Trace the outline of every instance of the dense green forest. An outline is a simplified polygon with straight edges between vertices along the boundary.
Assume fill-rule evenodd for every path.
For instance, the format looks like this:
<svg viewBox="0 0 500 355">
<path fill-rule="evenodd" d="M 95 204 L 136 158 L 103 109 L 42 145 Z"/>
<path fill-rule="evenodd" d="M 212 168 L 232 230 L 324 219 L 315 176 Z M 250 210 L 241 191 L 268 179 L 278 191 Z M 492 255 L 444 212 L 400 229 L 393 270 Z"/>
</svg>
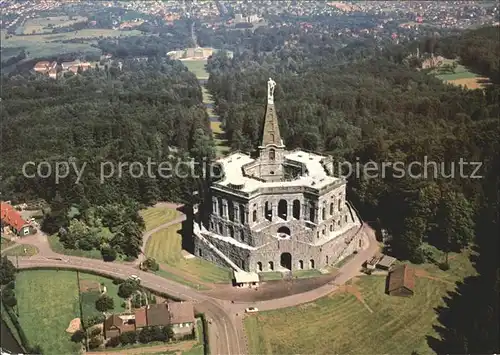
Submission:
<svg viewBox="0 0 500 355">
<path fill-rule="evenodd" d="M 43 229 L 53 234 L 63 227 L 61 238 L 66 247 L 87 249 L 102 246 L 106 238 L 116 245 L 121 245 L 123 253 L 130 256 L 137 256 L 142 234 L 143 223 L 137 212 L 141 205 L 151 204 L 158 200 L 185 201 L 191 194 L 193 183 L 189 178 L 161 177 L 157 166 L 151 165 L 151 177 L 147 169 L 140 177 L 140 168 L 119 167 L 119 163 L 140 162 L 146 170 L 148 159 L 155 163 L 166 162 L 173 167 L 179 159 L 185 161 L 190 153 L 202 152 L 198 142 L 209 146 L 208 118 L 201 102 L 201 90 L 195 77 L 181 63 L 167 60 L 152 60 L 147 62 L 125 61 L 121 70 L 117 67 L 89 71 L 78 75 L 70 75 L 56 81 L 45 77 L 28 74 L 2 77 L 2 159 L 0 163 L 2 174 L 2 198 L 20 202 L 41 197 L 50 203 L 52 211 L 45 216 Z M 48 166 L 43 167 L 37 175 L 34 163 L 27 167 L 26 172 L 36 178 L 23 177 L 22 169 L 25 162 L 48 162 L 53 173 L 44 179 L 38 175 L 49 175 Z M 57 181 L 54 172 L 58 162 L 69 162 L 70 170 L 68 176 Z M 111 175 L 111 165 L 116 171 L 104 181 L 100 180 L 101 171 Z M 112 236 L 101 232 L 103 227 L 111 230 Z M 77 184 L 78 173 L 72 166 L 83 172 Z M 131 247 L 125 243 L 135 238 L 136 242 Z M 77 224 L 74 219 L 82 220 L 86 225 Z M 178 169 L 190 169 L 187 164 Z"/>
<path fill-rule="evenodd" d="M 349 177 L 348 197 L 360 211 L 363 218 L 387 233 L 386 251 L 403 260 L 436 262 L 445 270 L 449 263 L 435 260 L 434 247 L 445 254 L 472 246 L 480 253 L 474 260 L 479 276 L 465 280 L 463 285 L 447 301 L 449 308 L 438 310 L 442 328 L 438 329 L 443 339 L 429 339 L 429 343 L 438 353 L 490 353 L 498 351 L 497 297 L 498 283 L 497 265 L 492 250 L 498 250 L 498 205 L 500 150 L 500 87 L 494 84 L 483 90 L 471 91 L 445 84 L 423 71 L 417 71 L 408 57 L 417 43 L 410 46 L 391 46 L 380 49 L 368 43 L 329 51 L 308 51 L 295 48 L 298 65 L 284 59 L 287 48 L 268 55 L 242 53 L 229 60 L 223 53 L 213 56 L 206 67 L 211 74 L 207 85 L 215 100 L 215 108 L 221 117 L 228 140 L 234 150 L 252 151 L 258 144 L 264 115 L 267 79 L 271 77 L 278 83 L 275 94 L 277 110 L 282 135 L 288 148 L 300 147 L 330 154 L 339 162 L 377 162 L 379 167 L 385 162 L 400 162 L 406 168 L 413 162 L 421 162 L 402 177 L 394 168 L 387 169 L 375 178 L 363 174 Z M 442 48 L 464 56 L 463 63 L 485 74 L 496 75 L 498 68 L 499 46 L 492 41 L 498 28 L 473 30 L 458 37 L 428 38 L 422 45 L 440 43 Z M 479 170 L 474 174 L 475 166 L 469 165 L 460 170 L 459 161 L 481 163 Z M 486 54 L 480 58 L 466 55 L 473 52 Z M 426 161 L 437 163 L 424 170 L 423 165 Z"/>
</svg>

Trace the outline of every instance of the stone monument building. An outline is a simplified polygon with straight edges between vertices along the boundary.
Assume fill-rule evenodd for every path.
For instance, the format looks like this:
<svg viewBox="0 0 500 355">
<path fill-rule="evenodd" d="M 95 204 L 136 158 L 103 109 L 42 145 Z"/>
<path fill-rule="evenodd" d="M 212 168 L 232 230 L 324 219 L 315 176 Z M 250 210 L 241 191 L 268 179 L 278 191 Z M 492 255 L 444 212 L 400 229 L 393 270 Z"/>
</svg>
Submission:
<svg viewBox="0 0 500 355">
<path fill-rule="evenodd" d="M 287 151 L 280 134 L 279 124 L 274 103 L 275 82 L 269 78 L 267 101 L 261 144 L 258 148 L 259 154 L 256 160 L 243 153 L 234 153 L 218 161 L 223 171 L 222 178 L 211 185 L 212 206 L 207 225 L 195 224 L 195 255 L 239 271 L 255 272 L 322 269 L 337 262 L 362 247 L 361 233 L 357 233 L 361 223 L 356 213 L 346 200 L 346 180 L 333 175 L 333 162 L 331 158 L 301 150 Z"/>
</svg>

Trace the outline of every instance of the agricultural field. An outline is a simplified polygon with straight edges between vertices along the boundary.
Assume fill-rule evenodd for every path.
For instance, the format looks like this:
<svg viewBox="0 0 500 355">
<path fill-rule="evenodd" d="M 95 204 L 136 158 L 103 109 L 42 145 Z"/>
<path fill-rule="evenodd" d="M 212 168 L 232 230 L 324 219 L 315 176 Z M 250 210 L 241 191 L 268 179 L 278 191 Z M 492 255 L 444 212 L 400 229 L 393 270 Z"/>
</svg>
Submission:
<svg viewBox="0 0 500 355">
<path fill-rule="evenodd" d="M 409 354 L 414 351 L 420 354 L 434 353 L 427 345 L 426 336 L 436 336 L 433 326 L 436 321 L 435 307 L 443 304 L 442 297 L 455 287 L 454 282 L 474 273 L 466 252 L 450 258 L 450 271 L 441 271 L 434 265 L 418 266 L 414 296 L 410 298 L 389 296 L 384 293 L 386 280 L 385 276 L 363 276 L 348 285 L 343 286 L 328 296 L 314 302 L 295 307 L 259 313 L 245 317 L 245 325 L 249 341 L 249 352 L 257 354 L 316 353 L 389 354 Z"/>
<path fill-rule="evenodd" d="M 185 282 L 189 282 L 188 286 L 193 286 L 198 281 L 202 283 L 218 283 L 229 282 L 231 278 L 231 273 L 229 269 L 219 267 L 207 261 L 198 258 L 188 259 L 184 259 L 182 255 L 182 238 L 180 234 L 181 224 L 177 224 L 170 227 L 154 233 L 149 239 L 146 246 L 145 252 L 146 256 L 155 258 L 157 262 L 171 268 L 172 272 L 160 270 L 159 275 L 169 278 L 169 273 L 175 275 L 181 280 L 183 275 L 189 276 Z"/>
<path fill-rule="evenodd" d="M 52 28 L 62 27 L 66 27 L 76 23 L 87 21 L 87 17 L 77 16 L 72 16 L 72 19 L 68 16 L 55 16 L 51 17 L 45 17 L 28 19 L 22 27 L 18 28 L 20 34 L 48 33 L 52 32 Z"/>
<path fill-rule="evenodd" d="M 28 59 L 43 57 L 47 57 L 64 54 L 64 53 L 81 52 L 100 55 L 101 53 L 100 49 L 90 46 L 97 43 L 98 38 L 129 36 L 141 35 L 141 32 L 136 30 L 130 31 L 126 31 L 107 29 L 84 29 L 78 31 L 66 33 L 52 34 L 45 34 L 22 36 L 15 36 L 7 35 L 5 31 L 0 31 L 0 39 L 2 43 L 2 48 L 17 48 L 18 52 L 13 55 L 17 55 L 21 49 L 25 49 L 27 53 Z M 63 43 L 63 41 L 72 39 L 86 39 L 84 43 Z M 8 59 L 7 57 L 3 57 L 2 60 Z"/>
<path fill-rule="evenodd" d="M 181 216 L 181 213 L 175 209 L 169 207 L 159 206 L 157 207 L 151 207 L 140 211 L 140 215 L 142 216 L 144 220 L 146 225 L 145 232 L 147 232 L 161 225 L 172 221 Z"/>
</svg>

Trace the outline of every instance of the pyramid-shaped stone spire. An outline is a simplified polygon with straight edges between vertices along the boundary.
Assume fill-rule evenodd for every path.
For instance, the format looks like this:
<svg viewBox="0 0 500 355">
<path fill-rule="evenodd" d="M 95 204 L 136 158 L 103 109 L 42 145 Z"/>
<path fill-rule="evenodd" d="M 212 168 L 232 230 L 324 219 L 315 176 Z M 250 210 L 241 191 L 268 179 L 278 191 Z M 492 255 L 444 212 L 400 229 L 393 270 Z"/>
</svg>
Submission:
<svg viewBox="0 0 500 355">
<path fill-rule="evenodd" d="M 269 77 L 268 84 L 268 97 L 263 130 L 261 148 L 270 145 L 280 146 L 284 146 L 283 145 L 279 129 L 279 126 L 274 104 L 274 90 L 276 83 Z"/>
</svg>

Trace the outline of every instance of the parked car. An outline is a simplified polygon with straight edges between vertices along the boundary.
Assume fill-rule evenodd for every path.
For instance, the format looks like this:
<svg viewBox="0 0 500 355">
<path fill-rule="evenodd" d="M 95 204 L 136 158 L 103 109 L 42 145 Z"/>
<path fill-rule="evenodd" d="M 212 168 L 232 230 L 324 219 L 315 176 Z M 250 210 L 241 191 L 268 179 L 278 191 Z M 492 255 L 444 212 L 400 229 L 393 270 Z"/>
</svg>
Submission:
<svg viewBox="0 0 500 355">
<path fill-rule="evenodd" d="M 253 313 L 258 312 L 258 309 L 255 307 L 248 307 L 250 308 L 246 308 L 245 311 L 247 313 Z"/>
<path fill-rule="evenodd" d="M 131 275 L 130 274 L 129 279 L 135 281 L 139 283 L 141 280 L 137 275 Z"/>
</svg>

